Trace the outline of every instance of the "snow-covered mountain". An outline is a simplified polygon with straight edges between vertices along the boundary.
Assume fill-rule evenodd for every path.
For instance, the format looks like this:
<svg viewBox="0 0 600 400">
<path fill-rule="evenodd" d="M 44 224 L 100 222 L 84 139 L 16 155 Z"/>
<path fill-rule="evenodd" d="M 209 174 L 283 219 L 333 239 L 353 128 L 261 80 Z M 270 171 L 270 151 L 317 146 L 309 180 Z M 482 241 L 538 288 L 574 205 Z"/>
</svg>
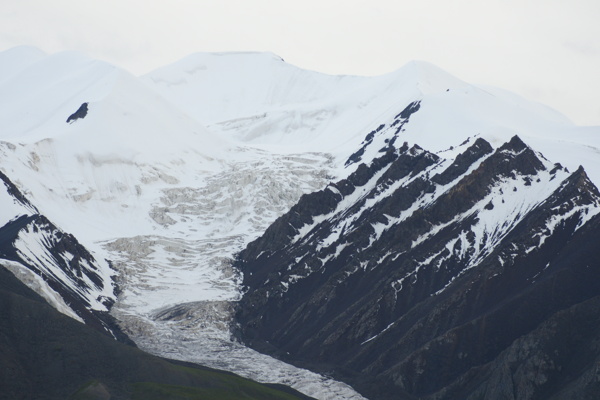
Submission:
<svg viewBox="0 0 600 400">
<path fill-rule="evenodd" d="M 2 205 L 2 214 L 0 222 L 0 265 L 9 270 L 29 287 L 33 289 L 60 312 L 72 318 L 85 323 L 117 339 L 130 342 L 116 325 L 108 312 L 115 301 L 117 289 L 114 283 L 115 272 L 110 266 L 107 260 L 96 259 L 74 236 L 63 231 L 46 218 L 19 190 L 6 175 L 0 172 L 0 201 Z"/>
<path fill-rule="evenodd" d="M 317 398 L 361 398 L 347 386 L 254 352 L 230 339 L 236 303 L 241 300 L 240 322 L 257 325 L 255 338 L 248 325 L 240 329 L 255 344 L 280 334 L 256 322 L 260 315 L 304 301 L 289 295 L 310 280 L 317 289 L 334 282 L 313 272 L 322 268 L 352 277 L 378 270 L 368 280 L 390 292 L 392 275 L 399 295 L 433 263 L 441 263 L 427 289 L 412 288 L 426 297 L 439 298 L 500 250 L 517 227 L 540 239 L 522 251 L 537 252 L 569 221 L 581 221 L 568 227 L 575 236 L 590 231 L 598 208 L 593 185 L 600 184 L 600 127 L 576 127 L 559 113 L 499 89 L 470 85 L 425 62 L 414 62 L 380 77 L 333 76 L 299 69 L 268 53 L 198 53 L 138 78 L 117 67 L 71 52 L 48 55 L 34 48 L 15 48 L 0 55 L 0 169 L 37 211 L 7 211 L 5 225 L 17 215 L 40 214 L 74 236 L 95 260 L 110 260 L 114 270 L 102 268 L 105 277 L 114 274 L 119 287 L 111 313 L 138 346 L 153 353 L 227 369 L 258 380 L 285 383 Z M 356 340 L 393 336 L 392 316 L 358 324 Z M 436 248 L 438 252 L 417 254 L 413 264 L 387 277 L 378 265 L 402 259 L 414 249 Z M 560 193 L 574 186 L 587 188 L 586 196 L 579 200 Z M 43 261 L 43 250 L 29 241 L 20 247 Z M 296 323 L 282 314 L 278 320 L 284 330 Z M 262 312 L 251 309 L 251 300 L 269 305 Z M 528 218 L 541 213 L 534 233 Z M 356 323 L 349 313 L 343 313 L 341 324 Z M 239 261 L 242 271 L 232 265 L 235 255 L 244 250 Z M 286 347 L 265 349 L 282 357 Z M 405 301 L 420 305 L 421 297 L 407 297 Z M 472 193 L 469 179 L 477 181 L 478 192 Z M 347 365 L 342 350 L 336 365 Z M 380 346 L 375 338 L 365 344 L 370 348 Z M 291 352 L 290 362 L 304 363 Z M 298 340 L 308 332 L 297 328 Z M 335 370 L 332 374 L 357 383 Z M 399 229 L 407 232 L 388 240 Z M 433 216 L 422 216 L 430 208 Z"/>
<path fill-rule="evenodd" d="M 497 147 L 516 134 L 551 159 L 559 159 L 567 168 L 576 169 L 582 162 L 595 181 L 600 180 L 595 156 L 600 145 L 597 127 L 577 127 L 556 111 L 497 88 L 471 85 L 426 62 L 412 62 L 389 74 L 375 77 L 332 76 L 299 69 L 268 53 L 203 53 L 191 55 L 176 63 L 147 74 L 141 79 L 222 137 L 281 152 L 327 152 L 335 157 L 335 168 L 342 167 L 349 155 L 357 150 L 367 133 L 392 120 L 394 116 L 411 102 L 420 101 L 423 106 L 403 135 L 403 140 L 418 144 L 436 153 L 458 145 L 469 137 L 479 135 Z M 345 177 L 349 172 L 343 168 L 336 176 Z"/>
</svg>

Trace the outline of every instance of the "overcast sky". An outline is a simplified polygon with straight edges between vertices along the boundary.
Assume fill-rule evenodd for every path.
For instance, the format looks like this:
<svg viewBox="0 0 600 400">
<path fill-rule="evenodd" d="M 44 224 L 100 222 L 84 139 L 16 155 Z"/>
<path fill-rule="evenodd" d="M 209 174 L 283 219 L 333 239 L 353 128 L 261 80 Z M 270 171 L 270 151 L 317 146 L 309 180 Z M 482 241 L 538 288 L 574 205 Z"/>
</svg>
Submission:
<svg viewBox="0 0 600 400">
<path fill-rule="evenodd" d="M 529 99 L 544 103 L 560 111 L 579 125 L 600 125 L 600 0 L 594 0 L 336 0 L 77 0 L 0 0 L 0 51 L 19 45 L 32 45 L 50 53 L 65 50 L 78 50 L 120 66 L 139 75 L 198 51 L 272 51 L 292 64 L 305 68 L 333 74 L 377 75 L 390 72 L 415 59 L 428 61 L 470 83 L 494 85 L 516 92 Z"/>
</svg>

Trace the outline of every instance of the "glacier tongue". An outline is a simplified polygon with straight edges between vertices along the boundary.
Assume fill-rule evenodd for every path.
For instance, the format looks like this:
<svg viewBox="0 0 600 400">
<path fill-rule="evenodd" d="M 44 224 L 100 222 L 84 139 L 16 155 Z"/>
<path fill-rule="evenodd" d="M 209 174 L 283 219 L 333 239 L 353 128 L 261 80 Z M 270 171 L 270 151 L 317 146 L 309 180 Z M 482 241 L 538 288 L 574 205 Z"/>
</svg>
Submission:
<svg viewBox="0 0 600 400">
<path fill-rule="evenodd" d="M 118 306 L 113 313 L 126 328 L 128 334 L 140 348 L 151 353 L 168 358 L 186 361 L 233 372 L 240 375 L 260 382 L 284 384 L 314 398 L 325 400 L 364 399 L 348 385 L 307 370 L 296 367 L 255 351 L 229 338 L 234 304 L 228 301 L 201 301 L 192 303 L 183 304 L 146 316 L 142 316 L 122 313 Z"/>
<path fill-rule="evenodd" d="M 112 260 L 120 275 L 119 282 L 122 291 L 111 311 L 123 329 L 143 350 L 165 357 L 187 361 L 230 371 L 261 382 L 285 384 L 317 399 L 360 399 L 364 398 L 347 385 L 304 369 L 295 367 L 245 347 L 231 338 L 233 313 L 236 301 L 241 298 L 241 274 L 231 266 L 233 257 L 280 215 L 292 206 L 302 194 L 322 188 L 328 181 L 330 158 L 325 154 L 281 155 L 259 152 L 260 157 L 248 162 L 233 162 L 223 172 L 205 175 L 202 187 L 167 187 L 149 213 L 155 224 L 169 228 L 160 234 L 118 238 L 100 242 L 104 255 Z"/>
</svg>

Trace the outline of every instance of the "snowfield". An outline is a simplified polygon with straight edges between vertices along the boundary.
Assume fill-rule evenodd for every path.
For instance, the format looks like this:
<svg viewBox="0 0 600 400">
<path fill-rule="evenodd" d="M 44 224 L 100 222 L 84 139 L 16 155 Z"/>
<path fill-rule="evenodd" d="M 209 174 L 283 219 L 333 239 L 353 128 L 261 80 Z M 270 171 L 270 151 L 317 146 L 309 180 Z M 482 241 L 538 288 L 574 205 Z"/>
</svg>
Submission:
<svg viewBox="0 0 600 400">
<path fill-rule="evenodd" d="M 79 240 L 99 258 L 113 261 L 121 291 L 111 312 L 139 347 L 152 353 L 228 370 L 259 381 L 285 384 L 319 399 L 362 399 L 347 385 L 262 355 L 230 339 L 233 304 L 242 294 L 240 273 L 231 268 L 232 258 L 307 193 L 325 188 L 330 181 L 345 177 L 359 165 L 345 166 L 347 158 L 360 147 L 368 133 L 388 123 L 412 101 L 420 101 L 421 108 L 400 131 L 397 143 L 410 142 L 451 161 L 461 150 L 460 144 L 469 138 L 482 137 L 497 147 L 515 135 L 548 159 L 574 170 L 582 164 L 595 185 L 600 185 L 600 127 L 576 127 L 559 113 L 499 89 L 469 85 L 427 63 L 413 62 L 390 74 L 377 77 L 332 76 L 299 69 L 268 53 L 199 53 L 140 77 L 74 52 L 47 55 L 33 48 L 16 48 L 0 54 L 0 167 L 46 216 Z M 394 128 L 389 126 L 376 133 L 361 160 L 369 163 L 388 140 Z M 88 115 L 67 124 L 66 120 L 84 103 L 88 103 Z M 497 223 L 492 213 L 481 221 L 481 232 L 490 232 Z M 0 211 L 3 224 L 15 215 L 7 208 Z M 65 310 L 66 305 L 55 299 L 52 304 Z M 518 206 L 508 202 L 504 205 L 519 213 Z M 49 299 L 57 296 L 42 287 Z"/>
</svg>

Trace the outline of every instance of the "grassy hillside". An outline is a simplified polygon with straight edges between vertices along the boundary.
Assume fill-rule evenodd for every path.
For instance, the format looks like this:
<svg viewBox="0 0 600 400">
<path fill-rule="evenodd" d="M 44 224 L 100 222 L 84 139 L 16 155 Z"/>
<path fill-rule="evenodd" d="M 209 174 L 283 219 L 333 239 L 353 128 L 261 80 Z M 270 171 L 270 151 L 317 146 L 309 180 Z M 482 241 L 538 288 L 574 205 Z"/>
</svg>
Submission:
<svg viewBox="0 0 600 400">
<path fill-rule="evenodd" d="M 86 326 L 59 313 L 4 268 L 0 266 L 0 388 L 0 399 L 75 399 L 79 400 L 132 399 L 234 399 L 288 400 L 308 398 L 288 388 L 275 385 L 263 385 L 233 374 L 188 364 L 172 362 L 148 354 L 136 348 L 119 343 Z"/>
</svg>

